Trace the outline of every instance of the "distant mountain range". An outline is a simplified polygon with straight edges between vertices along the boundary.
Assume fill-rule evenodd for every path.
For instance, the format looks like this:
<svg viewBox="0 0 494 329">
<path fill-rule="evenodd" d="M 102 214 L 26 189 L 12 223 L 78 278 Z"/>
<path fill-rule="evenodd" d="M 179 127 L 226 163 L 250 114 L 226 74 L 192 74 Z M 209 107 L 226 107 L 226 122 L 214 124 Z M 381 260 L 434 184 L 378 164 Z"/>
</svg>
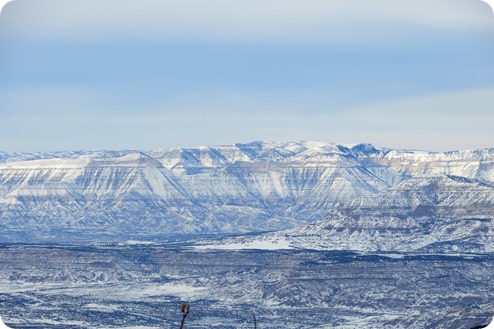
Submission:
<svg viewBox="0 0 494 329">
<path fill-rule="evenodd" d="M 346 146 L 320 142 L 290 142 L 282 143 L 254 142 L 226 146 L 160 150 L 148 152 L 128 151 L 114 151 L 18 154 L 0 152 L 0 242 L 44 242 L 111 241 L 125 239 L 157 239 L 184 234 L 245 233 L 265 231 L 288 230 L 254 237 L 259 240 L 287 239 L 291 247 L 305 247 L 366 250 L 459 250 L 494 250 L 492 239 L 494 211 L 494 149 L 486 149 L 440 153 L 379 148 L 366 144 Z"/>
</svg>

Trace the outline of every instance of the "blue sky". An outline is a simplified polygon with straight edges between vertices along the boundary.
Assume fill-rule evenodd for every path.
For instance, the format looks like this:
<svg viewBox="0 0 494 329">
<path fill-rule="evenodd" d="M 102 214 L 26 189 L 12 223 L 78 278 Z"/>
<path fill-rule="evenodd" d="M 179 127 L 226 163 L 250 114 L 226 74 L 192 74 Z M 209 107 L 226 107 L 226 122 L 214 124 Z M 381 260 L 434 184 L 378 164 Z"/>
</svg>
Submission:
<svg viewBox="0 0 494 329">
<path fill-rule="evenodd" d="M 5 6 L 0 15 L 0 151 L 34 151 L 120 149 L 143 149 L 227 144 L 257 140 L 321 140 L 340 143 L 368 142 L 380 146 L 434 150 L 470 149 L 494 146 L 494 16 L 490 7 L 479 0 L 357 0 L 351 1 L 231 0 L 15 0 Z"/>
</svg>

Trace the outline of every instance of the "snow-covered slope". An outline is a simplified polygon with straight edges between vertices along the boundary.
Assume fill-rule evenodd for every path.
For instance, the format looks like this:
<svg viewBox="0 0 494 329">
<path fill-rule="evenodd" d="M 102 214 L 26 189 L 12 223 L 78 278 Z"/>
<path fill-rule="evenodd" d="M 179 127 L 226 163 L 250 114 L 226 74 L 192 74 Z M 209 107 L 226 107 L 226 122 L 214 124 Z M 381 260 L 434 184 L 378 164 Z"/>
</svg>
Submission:
<svg viewBox="0 0 494 329">
<path fill-rule="evenodd" d="M 266 245 L 271 249 L 295 249 L 338 250 L 416 252 L 494 252 L 494 184 L 456 176 L 441 175 L 437 176 L 424 176 L 411 178 L 388 190 L 371 197 L 358 198 L 346 205 L 340 205 L 326 218 L 311 224 L 284 231 L 244 237 L 226 239 L 206 248 L 231 249 L 265 249 Z"/>
<path fill-rule="evenodd" d="M 494 180 L 494 149 L 437 153 L 380 149 L 368 144 L 362 144 L 351 147 L 321 142 L 290 142 L 282 143 L 254 142 L 248 144 L 182 149 L 159 150 L 150 152 L 124 151 L 78 152 L 39 154 L 0 154 L 0 228 L 2 241 L 36 241 L 83 237 L 83 238 L 108 239 L 127 237 L 156 237 L 161 235 L 191 233 L 236 233 L 284 229 L 328 218 L 336 206 L 349 205 L 355 200 L 372 200 L 376 195 L 412 184 L 417 177 L 431 177 L 442 173 L 472 179 L 488 184 Z"/>
<path fill-rule="evenodd" d="M 478 179 L 490 181 L 494 181 L 494 149 L 479 149 L 481 150 L 463 151 L 455 151 L 443 153 L 437 153 L 414 151 L 391 150 L 385 153 L 371 156 L 373 162 L 382 165 L 392 168 L 396 170 L 404 171 L 412 175 L 429 175 L 446 174 Z"/>
</svg>

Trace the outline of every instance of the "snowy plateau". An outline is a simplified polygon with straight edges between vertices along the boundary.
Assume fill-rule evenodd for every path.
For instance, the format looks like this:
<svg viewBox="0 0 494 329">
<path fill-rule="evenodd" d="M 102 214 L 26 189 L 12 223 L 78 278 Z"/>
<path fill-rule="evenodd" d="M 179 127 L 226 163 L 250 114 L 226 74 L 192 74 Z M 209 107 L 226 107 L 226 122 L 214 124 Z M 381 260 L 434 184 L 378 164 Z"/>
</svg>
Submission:
<svg viewBox="0 0 494 329">
<path fill-rule="evenodd" d="M 466 229 L 482 236 L 481 242 L 489 251 L 494 199 L 494 149 L 437 153 L 383 149 L 364 144 L 349 147 L 321 142 L 255 143 L 225 146 L 162 150 L 150 152 L 123 151 L 40 154 L 0 154 L 0 242 L 50 242 L 146 240 L 159 240 L 173 235 L 230 233 L 234 234 L 287 229 L 322 220 L 318 227 L 337 234 L 346 240 L 345 234 L 357 237 L 359 233 L 371 235 L 381 229 L 383 239 L 394 234 L 424 233 L 440 230 Z M 423 248 L 427 242 L 408 243 L 409 248 Z M 436 218 L 440 218 L 442 226 L 436 228 Z M 318 228 L 303 228 L 312 232 Z M 378 248 L 388 248 L 380 243 Z"/>
<path fill-rule="evenodd" d="M 185 302 L 193 306 L 185 328 L 253 328 L 252 313 L 256 314 L 259 328 L 400 328 L 471 329 L 487 326 L 494 314 L 494 148 L 444 153 L 380 148 L 367 144 L 347 146 L 321 142 L 254 142 L 224 146 L 149 151 L 115 151 L 44 153 L 0 153 L 0 316 L 9 328 L 178 328 L 181 320 L 180 305 Z"/>
</svg>

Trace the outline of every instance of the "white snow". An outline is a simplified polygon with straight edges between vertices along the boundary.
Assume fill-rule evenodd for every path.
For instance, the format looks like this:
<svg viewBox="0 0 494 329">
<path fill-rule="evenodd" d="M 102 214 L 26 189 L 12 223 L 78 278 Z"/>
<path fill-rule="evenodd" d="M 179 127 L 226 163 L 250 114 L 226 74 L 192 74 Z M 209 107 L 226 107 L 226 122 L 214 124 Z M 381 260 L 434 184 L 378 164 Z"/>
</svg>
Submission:
<svg viewBox="0 0 494 329">
<path fill-rule="evenodd" d="M 207 245 L 195 246 L 196 249 L 207 249 L 230 250 L 246 250 L 250 249 L 259 250 L 281 250 L 292 249 L 288 240 L 284 238 L 281 238 L 273 240 L 254 240 L 243 243 L 216 244 Z"/>
<path fill-rule="evenodd" d="M 152 241 L 151 241 L 133 240 L 127 240 L 127 241 L 119 243 L 119 245 L 152 245 L 157 243 Z"/>
<path fill-rule="evenodd" d="M 6 159 L 16 160 L 0 163 L 0 203 L 3 207 L 2 223 L 7 231 L 25 229 L 40 232 L 37 228 L 59 225 L 92 230 L 101 223 L 108 223 L 103 229 L 126 227 L 129 220 L 143 220 L 143 231 L 161 233 L 239 233 L 257 231 L 273 231 L 311 222 L 316 219 L 326 218 L 337 204 L 348 205 L 354 199 L 364 203 L 382 192 L 404 193 L 416 190 L 418 176 L 428 185 L 427 176 L 450 174 L 488 182 L 494 180 L 494 149 L 439 153 L 419 151 L 392 151 L 364 145 L 354 151 L 328 142 L 262 142 L 190 149 L 162 150 L 148 153 L 132 151 L 107 151 L 82 153 L 6 155 Z M 275 243 L 267 241 L 238 245 L 236 241 L 229 241 L 223 248 L 275 249 L 286 248 L 282 241 Z M 417 198 L 394 198 L 380 199 L 382 206 L 402 207 L 405 201 L 416 207 L 421 201 Z M 474 191 L 468 199 L 464 198 L 466 205 L 489 204 L 491 194 Z M 443 194 L 437 196 L 445 206 L 448 202 L 457 209 L 462 209 L 455 200 L 458 194 Z M 374 241 L 358 238 L 359 231 L 352 233 L 342 227 L 363 249 Z M 485 229 L 480 223 L 469 227 L 469 232 Z M 314 241 L 315 248 L 324 247 L 320 242 Z M 428 241 L 415 240 L 417 246 Z M 389 200 L 398 200 L 392 206 Z M 454 233 L 458 235 L 462 232 L 455 229 Z"/>
</svg>

